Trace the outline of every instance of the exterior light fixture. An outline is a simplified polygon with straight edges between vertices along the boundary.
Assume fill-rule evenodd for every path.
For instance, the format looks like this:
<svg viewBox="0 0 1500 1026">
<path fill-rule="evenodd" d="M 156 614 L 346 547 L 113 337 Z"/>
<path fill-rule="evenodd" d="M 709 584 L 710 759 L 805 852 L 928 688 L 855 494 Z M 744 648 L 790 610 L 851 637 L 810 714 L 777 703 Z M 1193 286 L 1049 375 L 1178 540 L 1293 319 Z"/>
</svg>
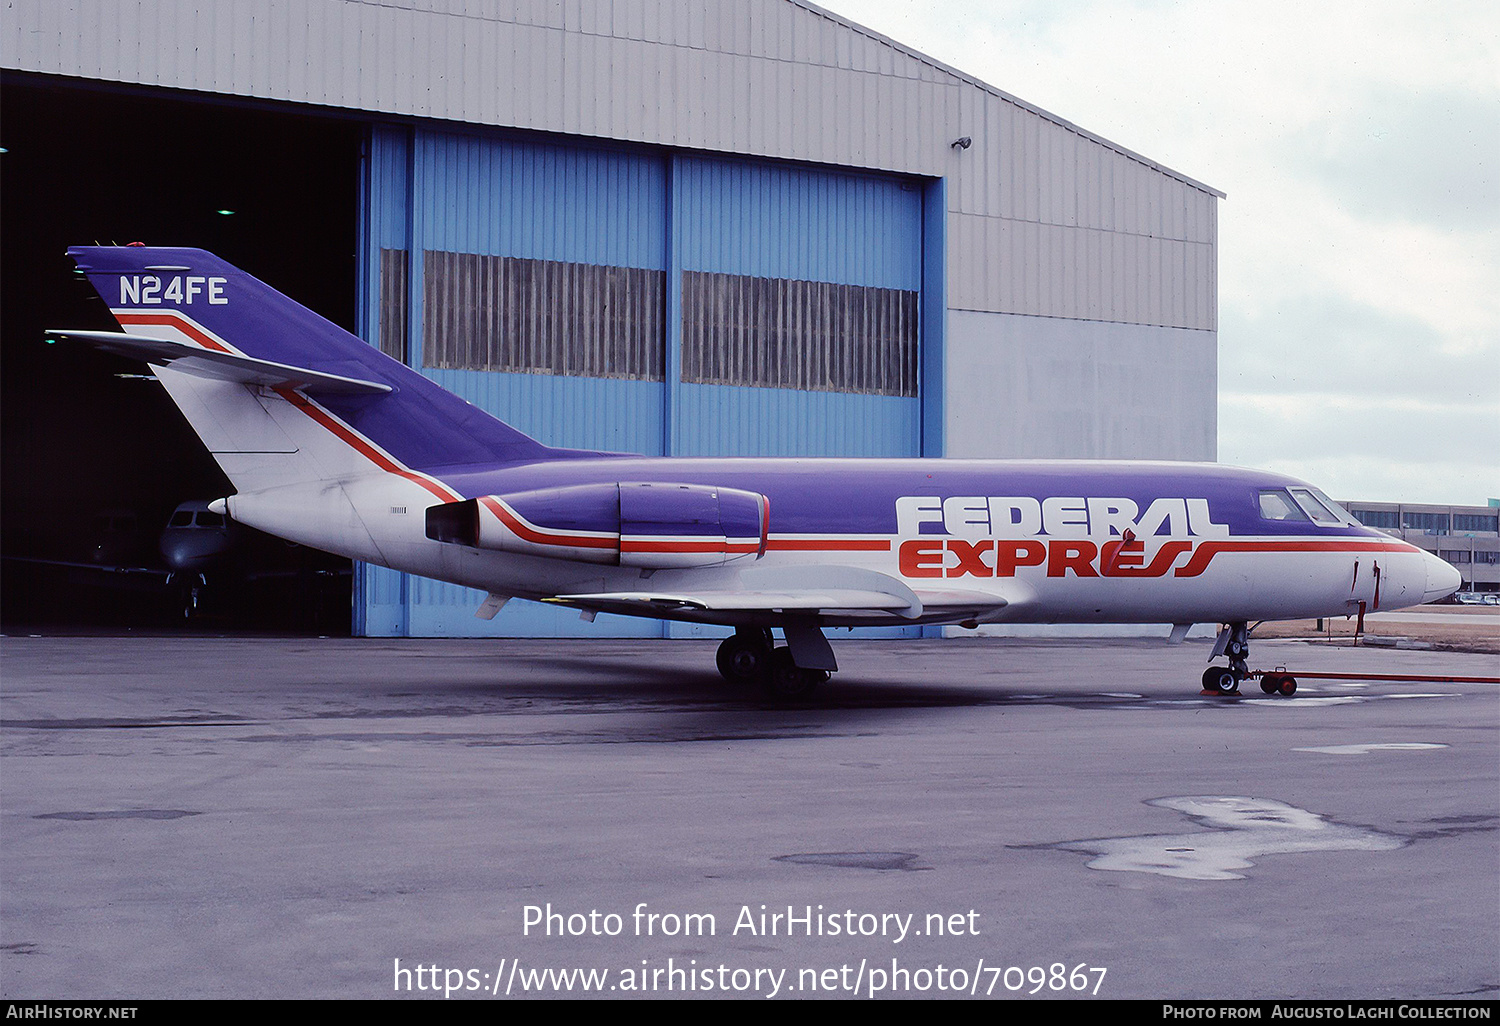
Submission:
<svg viewBox="0 0 1500 1026">
<path fill-rule="evenodd" d="M 969 148 L 972 144 L 972 137 L 964 136 L 954 141 L 951 145 L 954 149 L 964 150 Z"/>
</svg>

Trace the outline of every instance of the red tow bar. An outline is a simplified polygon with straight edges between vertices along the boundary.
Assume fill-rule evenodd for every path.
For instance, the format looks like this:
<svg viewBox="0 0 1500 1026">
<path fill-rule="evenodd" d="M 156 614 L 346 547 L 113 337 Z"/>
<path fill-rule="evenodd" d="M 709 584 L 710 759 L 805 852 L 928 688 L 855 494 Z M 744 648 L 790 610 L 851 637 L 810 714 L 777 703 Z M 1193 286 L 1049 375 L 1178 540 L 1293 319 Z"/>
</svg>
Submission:
<svg viewBox="0 0 1500 1026">
<path fill-rule="evenodd" d="M 1444 675 L 1337 672 L 1319 672 L 1303 671 L 1289 674 L 1298 678 L 1389 681 L 1423 683 L 1475 683 L 1500 685 L 1500 677 Z M 1254 670 L 1249 673 L 1251 677 L 1259 678 L 1283 676 L 1290 673 L 1283 666 L 1273 671 Z"/>
</svg>

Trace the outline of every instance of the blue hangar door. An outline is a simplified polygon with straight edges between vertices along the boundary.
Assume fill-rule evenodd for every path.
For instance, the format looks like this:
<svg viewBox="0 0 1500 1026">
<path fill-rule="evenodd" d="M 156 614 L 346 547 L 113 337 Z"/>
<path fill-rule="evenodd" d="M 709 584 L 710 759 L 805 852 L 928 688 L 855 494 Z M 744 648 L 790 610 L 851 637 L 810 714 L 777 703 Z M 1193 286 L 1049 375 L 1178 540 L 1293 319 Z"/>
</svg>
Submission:
<svg viewBox="0 0 1500 1026">
<path fill-rule="evenodd" d="M 924 395 L 930 425 L 940 388 L 922 389 L 937 363 L 922 349 L 940 326 L 924 305 L 924 251 L 941 250 L 941 185 L 783 165 L 682 155 L 646 149 L 573 146 L 516 137 L 378 127 L 371 131 L 362 177 L 361 312 L 365 339 L 545 444 L 661 455 L 700 456 L 781 455 L 911 456 L 923 454 Z M 488 622 L 474 617 L 483 593 L 362 564 L 356 566 L 354 632 L 370 636 L 652 637 L 717 632 L 605 614 L 588 624 L 572 611 L 517 600 Z M 926 260 L 926 291 L 941 298 L 940 256 Z"/>
</svg>

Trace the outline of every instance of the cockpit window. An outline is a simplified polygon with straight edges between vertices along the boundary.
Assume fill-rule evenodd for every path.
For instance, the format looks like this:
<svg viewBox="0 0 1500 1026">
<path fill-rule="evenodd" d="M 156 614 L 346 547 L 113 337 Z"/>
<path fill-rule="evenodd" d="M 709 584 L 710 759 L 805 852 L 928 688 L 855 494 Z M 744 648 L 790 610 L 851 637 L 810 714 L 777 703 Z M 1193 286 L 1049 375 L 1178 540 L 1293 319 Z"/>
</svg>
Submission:
<svg viewBox="0 0 1500 1026">
<path fill-rule="evenodd" d="M 1261 514 L 1264 519 L 1279 521 L 1305 521 L 1309 518 L 1293 501 L 1289 493 L 1283 490 L 1263 490 L 1259 492 L 1259 502 Z"/>
<path fill-rule="evenodd" d="M 200 527 L 205 527 L 220 528 L 224 526 L 224 518 L 222 514 L 210 512 L 198 512 L 196 515 L 196 524 Z"/>
<path fill-rule="evenodd" d="M 1318 524 L 1342 526 L 1346 521 L 1326 505 L 1311 491 L 1305 488 L 1294 488 L 1290 490 L 1299 505 Z"/>
<path fill-rule="evenodd" d="M 1325 507 L 1341 518 L 1344 524 L 1351 525 L 1359 522 L 1349 512 L 1319 489 L 1312 487 L 1311 492 Z"/>
<path fill-rule="evenodd" d="M 177 510 L 170 518 L 168 527 L 182 527 L 191 526 L 193 519 L 193 512 L 190 510 Z"/>
</svg>

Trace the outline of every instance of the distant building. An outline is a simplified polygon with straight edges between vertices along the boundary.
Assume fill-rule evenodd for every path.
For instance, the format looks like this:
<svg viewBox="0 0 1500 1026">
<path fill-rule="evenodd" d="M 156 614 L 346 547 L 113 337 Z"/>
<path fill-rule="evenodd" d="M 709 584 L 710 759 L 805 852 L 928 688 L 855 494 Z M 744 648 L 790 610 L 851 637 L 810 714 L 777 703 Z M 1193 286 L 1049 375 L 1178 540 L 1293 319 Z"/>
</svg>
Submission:
<svg viewBox="0 0 1500 1026">
<path fill-rule="evenodd" d="M 1343 502 L 1344 507 L 1364 525 L 1384 531 L 1434 553 L 1458 569 L 1463 577 L 1463 590 L 1500 592 L 1500 506 L 1492 500 L 1488 506 L 1467 506 L 1358 502 Z"/>
</svg>

